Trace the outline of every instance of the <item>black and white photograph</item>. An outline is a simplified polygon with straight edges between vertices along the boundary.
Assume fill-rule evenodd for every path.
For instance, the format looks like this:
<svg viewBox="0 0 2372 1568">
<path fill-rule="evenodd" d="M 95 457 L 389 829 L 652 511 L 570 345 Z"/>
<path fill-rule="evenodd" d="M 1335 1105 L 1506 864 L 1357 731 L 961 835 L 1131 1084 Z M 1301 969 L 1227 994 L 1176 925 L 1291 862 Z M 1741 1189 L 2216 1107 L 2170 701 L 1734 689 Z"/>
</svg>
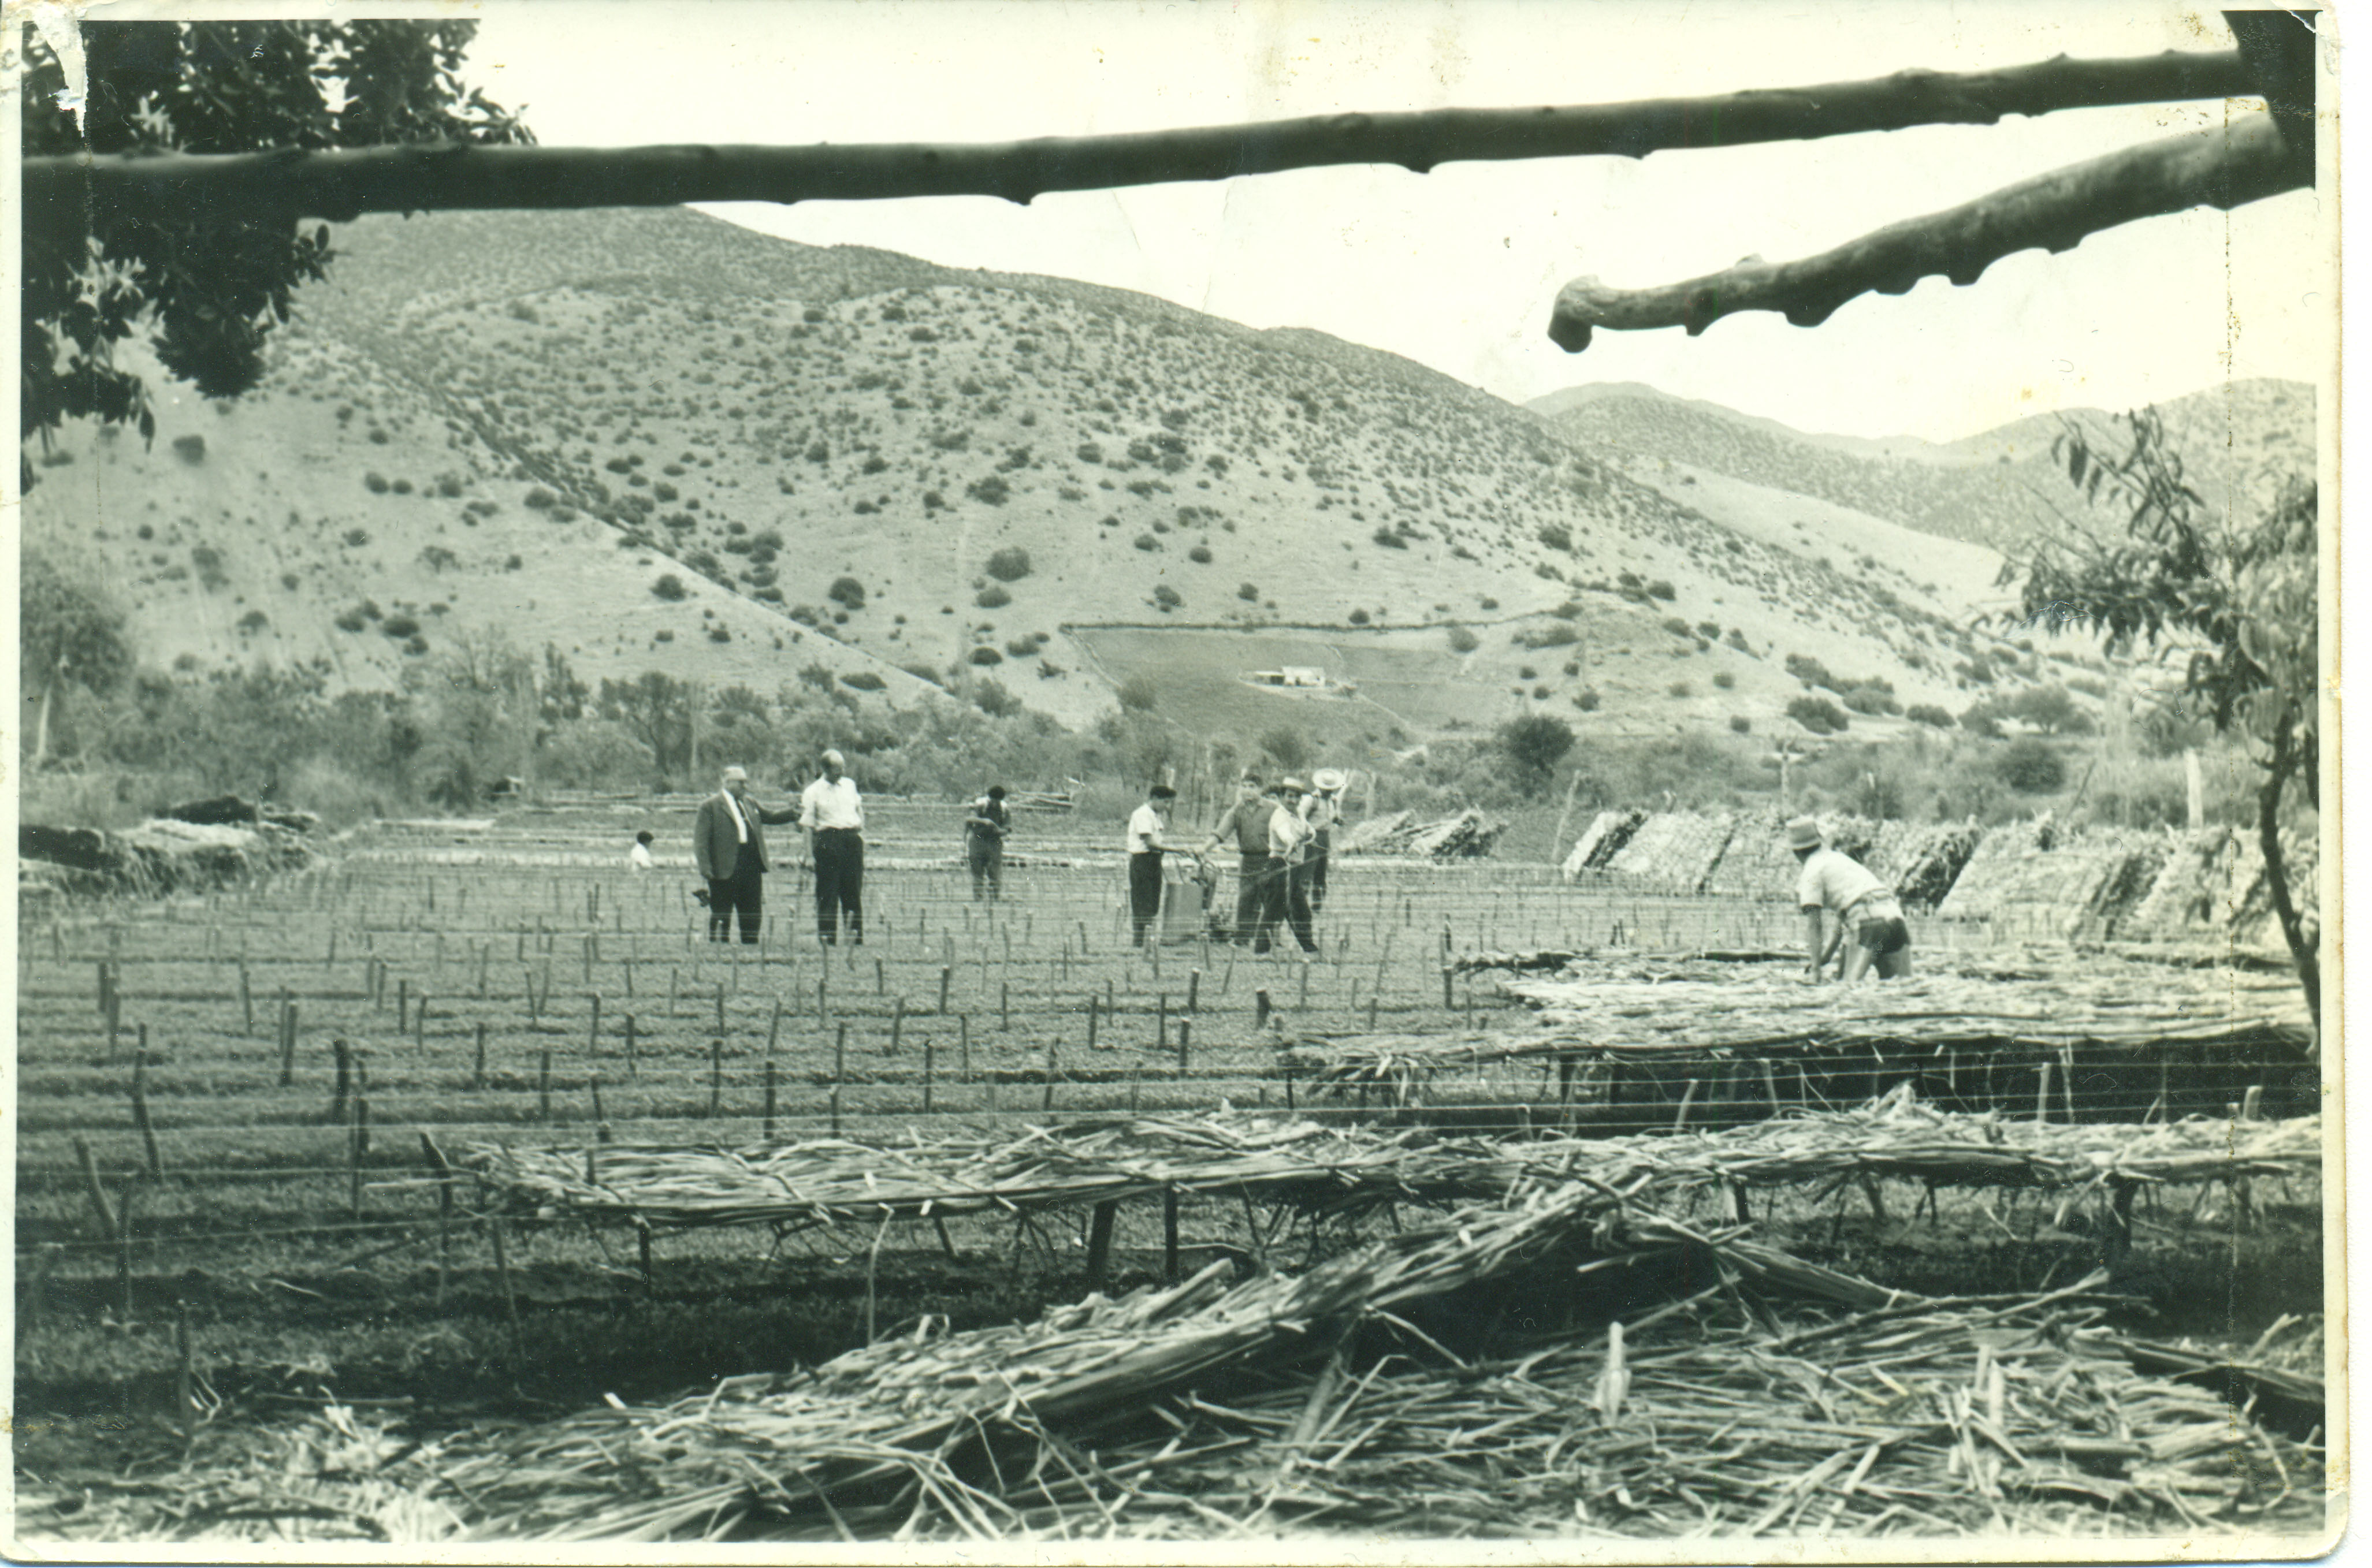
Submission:
<svg viewBox="0 0 2372 1568">
<path fill-rule="evenodd" d="M 50 1562 L 2256 1562 L 2324 1554 L 2349 1530 L 2340 867 L 2340 9 L 1872 0 L 1826 7 L 1595 0 L 715 0 L 24 6 L 4 29 L 20 457 L 2 495 L 18 574 L 8 1556 Z"/>
</svg>

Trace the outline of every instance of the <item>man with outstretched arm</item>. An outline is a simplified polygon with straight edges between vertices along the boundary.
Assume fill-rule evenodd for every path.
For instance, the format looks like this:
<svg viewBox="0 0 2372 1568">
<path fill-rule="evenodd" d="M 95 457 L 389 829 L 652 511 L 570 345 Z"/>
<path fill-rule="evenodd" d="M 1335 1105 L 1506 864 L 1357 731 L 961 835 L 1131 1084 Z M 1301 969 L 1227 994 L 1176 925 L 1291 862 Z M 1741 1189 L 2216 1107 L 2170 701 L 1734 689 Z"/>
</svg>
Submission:
<svg viewBox="0 0 2372 1568">
<path fill-rule="evenodd" d="M 851 946 L 863 945 L 862 886 L 864 808 L 856 784 L 845 772 L 845 758 L 837 749 L 821 753 L 822 774 L 803 790 L 799 823 L 808 833 L 815 884 L 818 934 L 822 945 L 835 945 L 843 911 Z"/>
<path fill-rule="evenodd" d="M 1246 772 L 1240 781 L 1237 798 L 1215 826 L 1208 840 L 1196 851 L 1197 856 L 1210 854 L 1225 839 L 1234 838 L 1239 854 L 1239 877 L 1232 942 L 1238 946 L 1255 945 L 1254 951 L 1266 952 L 1273 899 L 1269 820 L 1277 806 L 1263 795 L 1263 781 L 1258 773 Z"/>
</svg>

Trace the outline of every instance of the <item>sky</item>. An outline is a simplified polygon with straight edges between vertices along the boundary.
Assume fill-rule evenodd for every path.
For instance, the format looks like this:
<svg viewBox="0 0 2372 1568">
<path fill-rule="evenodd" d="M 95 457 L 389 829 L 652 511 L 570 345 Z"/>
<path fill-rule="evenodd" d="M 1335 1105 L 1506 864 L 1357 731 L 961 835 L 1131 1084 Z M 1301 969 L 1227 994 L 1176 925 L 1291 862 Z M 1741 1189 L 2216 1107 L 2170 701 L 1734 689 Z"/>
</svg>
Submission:
<svg viewBox="0 0 2372 1568">
<path fill-rule="evenodd" d="M 1544 335 L 1556 289 L 1579 275 L 1633 288 L 1692 278 L 1749 256 L 1792 259 L 2064 165 L 2210 123 L 2227 106 L 2209 103 L 2070 111 L 2028 120 L 1651 156 L 1446 165 L 1424 176 L 1369 165 L 1042 198 L 1025 207 L 990 198 L 711 207 L 715 215 L 804 243 L 875 245 L 955 266 L 1053 274 L 1139 290 L 1256 327 L 1302 326 L 1397 353 L 1517 402 L 1586 381 L 1637 381 L 1820 432 L 1948 440 L 2067 406 L 2128 408 L 2192 392 L 2232 375 L 2324 380 L 2336 365 L 2331 243 L 2316 192 L 2150 221 L 2089 238 L 2073 252 L 2006 257 L 1971 288 L 1931 277 L 1903 296 L 1865 296 L 1810 331 L 1762 312 L 1725 318 L 1703 333 L 1599 331 L 1587 352 L 1568 355 Z M 2131 3 L 1895 0 L 1858 6 L 1518 0 L 706 0 L 495 3 L 483 6 L 467 75 L 552 145 L 995 140 L 1227 123 L 1343 111 L 1605 102 L 1861 79 L 1913 66 L 1967 72 L 2040 61 L 2229 47 L 2219 22 Z"/>
</svg>

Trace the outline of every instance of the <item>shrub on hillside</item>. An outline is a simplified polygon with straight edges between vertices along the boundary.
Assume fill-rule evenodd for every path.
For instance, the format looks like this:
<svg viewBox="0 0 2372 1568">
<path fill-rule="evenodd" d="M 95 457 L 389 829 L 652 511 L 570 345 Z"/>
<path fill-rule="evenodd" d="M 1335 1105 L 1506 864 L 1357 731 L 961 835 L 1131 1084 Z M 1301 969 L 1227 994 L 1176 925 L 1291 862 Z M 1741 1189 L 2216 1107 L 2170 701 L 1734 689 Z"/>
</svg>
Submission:
<svg viewBox="0 0 2372 1568">
<path fill-rule="evenodd" d="M 1936 705 L 1924 703 L 1910 706 L 1903 715 L 1913 722 L 1937 728 L 1951 728 L 1957 721 L 1947 710 Z"/>
<path fill-rule="evenodd" d="M 1012 603 L 1012 597 L 1009 591 L 1000 584 L 992 583 L 982 588 L 975 596 L 975 605 L 981 608 L 994 610 L 1003 608 Z"/>
<path fill-rule="evenodd" d="M 1879 682 L 1863 682 L 1850 687 L 1843 695 L 1843 704 L 1854 713 L 1875 715 L 1900 714 L 1902 706 L 1894 697 L 1889 688 Z"/>
<path fill-rule="evenodd" d="M 1190 549 L 1188 554 L 1190 561 L 1201 564 L 1211 564 L 1215 557 L 1209 546 L 1198 544 Z"/>
<path fill-rule="evenodd" d="M 1370 622 L 1370 616 L 1365 609 L 1354 609 L 1350 613 L 1348 618 L 1350 624 L 1356 626 L 1367 626 Z"/>
<path fill-rule="evenodd" d="M 968 662 L 973 666 L 985 668 L 999 665 L 1004 661 L 1004 656 L 994 647 L 983 645 L 973 648 L 968 656 Z"/>
<path fill-rule="evenodd" d="M 385 476 L 377 470 L 370 470 L 366 473 L 363 482 L 367 491 L 375 494 L 383 494 L 389 492 L 390 484 Z"/>
<path fill-rule="evenodd" d="M 1646 584 L 1645 591 L 1649 597 L 1668 601 L 1676 600 L 1676 588 L 1669 581 L 1658 579 Z"/>
<path fill-rule="evenodd" d="M 1238 585 L 1237 596 L 1240 600 L 1256 603 L 1260 597 L 1257 586 L 1250 582 L 1245 582 Z"/>
<path fill-rule="evenodd" d="M 1153 599 L 1157 608 L 1166 613 L 1179 607 L 1182 602 L 1181 597 L 1177 590 L 1168 585 L 1156 585 L 1153 593 Z"/>
<path fill-rule="evenodd" d="M 1569 723 L 1545 715 L 1529 715 L 1503 725 L 1496 736 L 1496 743 L 1514 769 L 1518 785 L 1536 791 L 1546 786 L 1555 768 L 1572 748 L 1576 738 Z"/>
<path fill-rule="evenodd" d="M 1021 547 L 1006 547 L 993 552 L 986 564 L 987 574 L 1002 582 L 1010 583 L 1030 575 L 1032 567 L 1029 552 Z"/>
<path fill-rule="evenodd" d="M 1160 548 L 1158 540 L 1150 533 L 1141 533 L 1133 541 L 1134 547 L 1139 551 L 1149 552 L 1157 551 Z"/>
<path fill-rule="evenodd" d="M 1138 712 L 1150 712 L 1156 705 L 1158 696 L 1157 688 L 1150 677 L 1139 671 L 1125 679 L 1117 688 L 1116 696 L 1123 709 Z"/>
<path fill-rule="evenodd" d="M 1573 548 L 1570 531 L 1563 525 L 1549 524 L 1541 526 L 1537 531 L 1537 537 L 1541 543 L 1554 550 L 1569 553 Z"/>
<path fill-rule="evenodd" d="M 2055 792 L 2064 785 L 2066 772 L 2064 762 L 2052 745 L 2036 737 L 2024 737 L 2008 744 L 1994 765 L 1999 777 L 2012 789 L 2021 794 L 2047 794 Z"/>
<path fill-rule="evenodd" d="M 1573 701 L 1576 707 L 1585 713 L 1597 711 L 1599 707 L 1601 701 L 1599 693 L 1594 689 L 1586 689 L 1574 696 Z"/>
<path fill-rule="evenodd" d="M 1750 733 L 1751 726 L 1750 719 L 1745 715 L 1732 715 L 1728 722 L 1732 731 L 1741 735 Z"/>
<path fill-rule="evenodd" d="M 1260 749 L 1281 768 L 1288 772 L 1300 771 L 1309 765 L 1311 758 L 1308 740 L 1299 729 L 1279 726 L 1265 732 L 1259 738 Z"/>
<path fill-rule="evenodd" d="M 1448 629 L 1448 643 L 1452 651 L 1462 655 L 1473 652 L 1479 645 L 1479 637 L 1470 629 L 1461 625 L 1454 625 Z"/>
<path fill-rule="evenodd" d="M 887 683 L 882 677 L 870 671 L 859 671 L 844 674 L 838 678 L 840 684 L 853 690 L 869 692 L 877 692 L 885 689 Z"/>
<path fill-rule="evenodd" d="M 1387 527 L 1378 527 L 1371 535 L 1371 540 L 1381 547 L 1401 550 L 1405 550 L 1407 546 L 1405 540 Z"/>
<path fill-rule="evenodd" d="M 971 482 L 967 487 L 967 494 L 985 505 L 1002 505 L 1009 499 L 1012 493 L 1009 484 L 1001 475 L 993 474 Z"/>
<path fill-rule="evenodd" d="M 384 635 L 398 639 L 411 638 L 419 633 L 420 627 L 416 620 L 408 614 L 399 612 L 381 621 L 379 629 Z"/>
<path fill-rule="evenodd" d="M 1791 700 L 1786 708 L 1787 715 L 1812 733 L 1822 735 L 1843 732 L 1849 728 L 1850 721 L 1846 714 L 1828 699 L 1805 695 Z"/>
<path fill-rule="evenodd" d="M 652 584 L 651 591 L 656 597 L 668 601 L 678 601 L 686 598 L 688 591 L 680 577 L 674 574 L 664 574 Z"/>
<path fill-rule="evenodd" d="M 1661 623 L 1663 630 L 1678 637 L 1689 638 L 1694 635 L 1690 624 L 1683 617 L 1670 616 L 1664 619 Z"/>
<path fill-rule="evenodd" d="M 203 435 L 192 434 L 176 437 L 172 443 L 173 451 L 185 462 L 195 465 L 203 463 L 206 453 L 206 442 Z"/>
<path fill-rule="evenodd" d="M 860 582 L 853 576 L 843 575 L 835 579 L 827 591 L 827 598 L 841 604 L 849 610 L 859 610 L 865 608 L 866 600 L 866 590 Z"/>
<path fill-rule="evenodd" d="M 1693 698 L 1692 683 L 1683 680 L 1671 683 L 1668 688 L 1668 695 L 1675 699 L 1684 700 Z"/>
<path fill-rule="evenodd" d="M 975 681 L 971 693 L 973 703 L 983 713 L 993 717 L 1003 718 L 1015 716 L 1025 709 L 1022 701 L 997 679 L 983 677 Z"/>
<path fill-rule="evenodd" d="M 1575 645 L 1579 641 L 1579 633 L 1572 624 L 1562 621 L 1555 621 L 1546 625 L 1518 631 L 1514 639 L 1516 645 L 1529 650 Z"/>
<path fill-rule="evenodd" d="M 1736 680 L 1733 672 L 1722 671 L 1715 674 L 1712 679 L 1714 686 L 1717 689 L 1726 691 L 1735 688 Z"/>
</svg>

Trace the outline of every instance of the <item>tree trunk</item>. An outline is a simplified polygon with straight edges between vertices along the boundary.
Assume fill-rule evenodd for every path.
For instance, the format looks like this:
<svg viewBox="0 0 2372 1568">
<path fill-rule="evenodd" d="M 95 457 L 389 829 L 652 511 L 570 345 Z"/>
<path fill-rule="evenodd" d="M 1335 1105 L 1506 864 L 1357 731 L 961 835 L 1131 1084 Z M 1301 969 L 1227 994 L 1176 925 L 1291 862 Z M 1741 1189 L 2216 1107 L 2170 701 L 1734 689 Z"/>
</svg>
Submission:
<svg viewBox="0 0 2372 1568">
<path fill-rule="evenodd" d="M 2285 784 L 2297 764 L 2292 745 L 2293 719 L 2286 708 L 2277 724 L 2267 777 L 2259 791 L 2259 833 L 2271 901 L 2299 977 L 2320 1047 L 2320 997 L 2319 941 L 2308 937 L 2291 895 L 2286 863 L 2279 841 L 2279 808 Z"/>
</svg>

